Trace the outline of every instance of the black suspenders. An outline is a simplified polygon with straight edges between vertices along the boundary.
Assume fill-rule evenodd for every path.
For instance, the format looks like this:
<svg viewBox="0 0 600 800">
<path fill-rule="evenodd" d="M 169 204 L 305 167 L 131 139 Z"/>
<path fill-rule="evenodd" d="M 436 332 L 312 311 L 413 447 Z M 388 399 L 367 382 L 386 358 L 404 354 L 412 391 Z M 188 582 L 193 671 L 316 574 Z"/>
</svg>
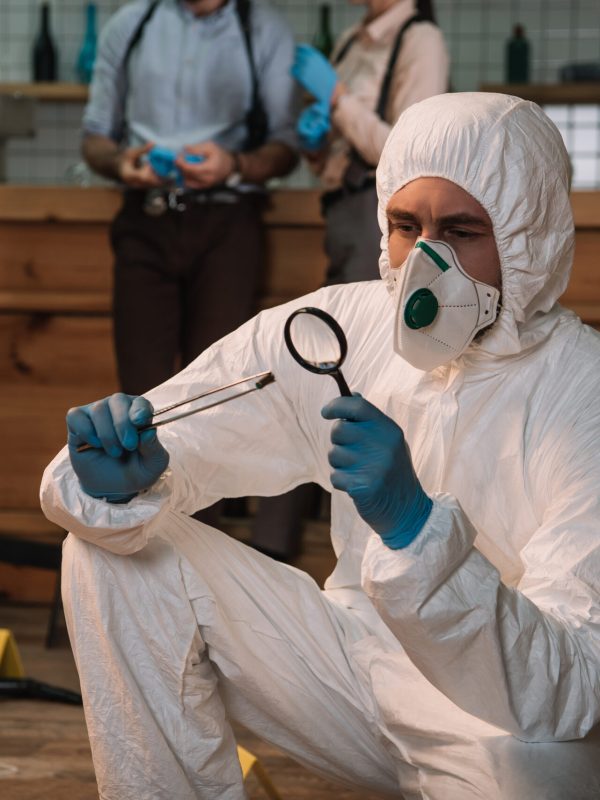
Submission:
<svg viewBox="0 0 600 800">
<path fill-rule="evenodd" d="M 251 5 L 250 0 L 235 0 L 235 5 L 245 44 L 250 67 L 252 87 L 252 95 L 251 106 L 245 117 L 247 135 L 242 149 L 245 151 L 257 149 L 265 142 L 268 132 L 268 118 L 258 88 L 258 77 L 253 52 L 250 25 L 250 17 Z M 129 41 L 122 62 L 121 67 L 127 82 L 127 69 L 132 52 L 140 41 L 146 26 L 153 16 L 161 0 L 153 0 L 135 30 Z"/>
<path fill-rule="evenodd" d="M 402 25 L 394 40 L 380 89 L 378 100 L 374 110 L 380 118 L 384 120 L 390 92 L 394 69 L 398 58 L 404 35 L 408 28 L 418 22 L 431 21 L 416 13 Z M 346 191 L 355 192 L 374 186 L 373 170 L 375 165 L 369 165 L 356 149 L 352 148 L 349 154 L 349 162 L 343 177 L 343 186 Z M 349 37 L 334 60 L 334 65 L 338 65 L 346 55 L 358 37 L 357 33 Z"/>
<path fill-rule="evenodd" d="M 380 118 L 384 119 L 390 92 L 394 69 L 398 58 L 404 35 L 408 28 L 417 22 L 431 21 L 419 14 L 415 14 L 407 20 L 401 27 L 396 36 L 390 52 L 390 54 L 380 89 L 379 95 L 375 110 Z M 358 34 L 355 34 L 349 37 L 334 60 L 334 65 L 339 64 L 347 54 L 351 47 L 357 39 Z"/>
<path fill-rule="evenodd" d="M 269 125 L 267 114 L 260 96 L 258 85 L 258 79 L 253 51 L 250 23 L 250 0 L 236 0 L 236 9 L 244 38 L 251 72 L 252 90 L 252 97 L 251 106 L 246 115 L 247 136 L 243 147 L 244 151 L 254 150 L 264 144 L 268 135 Z"/>
</svg>

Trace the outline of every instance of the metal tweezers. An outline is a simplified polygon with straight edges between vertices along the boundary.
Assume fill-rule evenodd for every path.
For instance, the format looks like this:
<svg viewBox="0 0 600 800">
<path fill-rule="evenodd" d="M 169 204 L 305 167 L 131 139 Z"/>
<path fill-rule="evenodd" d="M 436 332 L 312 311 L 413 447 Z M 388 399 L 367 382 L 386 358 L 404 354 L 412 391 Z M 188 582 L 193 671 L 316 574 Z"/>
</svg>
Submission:
<svg viewBox="0 0 600 800">
<path fill-rule="evenodd" d="M 152 422 L 138 428 L 139 433 L 151 429 L 156 428 L 238 398 L 262 388 L 275 381 L 275 377 L 272 372 L 266 371 L 242 378 L 228 384 L 205 391 L 199 394 L 164 407 L 154 412 Z M 185 405 L 249 381 L 255 381 L 255 386 L 198 408 L 192 409 L 156 422 L 153 420 L 158 416 Z M 77 452 L 82 452 L 89 449 L 95 449 L 89 444 L 84 444 L 77 448 Z"/>
</svg>

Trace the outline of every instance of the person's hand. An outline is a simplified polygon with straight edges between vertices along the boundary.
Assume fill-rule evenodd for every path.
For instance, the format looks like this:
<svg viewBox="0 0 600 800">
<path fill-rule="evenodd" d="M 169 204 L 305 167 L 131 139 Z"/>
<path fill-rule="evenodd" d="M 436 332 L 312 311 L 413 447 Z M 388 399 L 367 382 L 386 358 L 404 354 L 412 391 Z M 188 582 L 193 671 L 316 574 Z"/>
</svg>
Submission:
<svg viewBox="0 0 600 800">
<path fill-rule="evenodd" d="M 91 404 L 70 409 L 67 414 L 68 446 L 71 463 L 84 491 L 91 496 L 118 503 L 126 502 L 143 490 L 152 486 L 168 466 L 169 454 L 160 443 L 155 428 L 141 432 L 137 429 L 151 422 L 153 411 L 152 405 L 143 397 L 117 393 Z M 77 453 L 77 448 L 84 444 L 90 444 L 94 448 Z"/>
<path fill-rule="evenodd" d="M 331 126 L 329 114 L 323 111 L 322 106 L 318 103 L 314 103 L 303 110 L 298 120 L 296 128 L 299 139 L 302 147 L 308 151 L 312 151 L 317 150 L 323 146 Z"/>
<path fill-rule="evenodd" d="M 211 141 L 185 147 L 183 153 L 179 155 L 175 163 L 183 176 L 184 182 L 187 187 L 195 189 L 206 189 L 216 185 L 222 185 L 235 170 L 235 159 L 233 154 Z M 186 160 L 186 153 L 203 158 L 200 163 L 191 163 Z"/>
<path fill-rule="evenodd" d="M 329 462 L 333 469 L 331 480 L 334 488 L 347 492 L 352 499 L 359 514 L 390 548 L 395 549 L 407 546 L 418 534 L 427 520 L 432 507 L 432 501 L 424 492 L 414 471 L 408 446 L 401 428 L 390 418 L 358 394 L 351 397 L 339 397 L 327 404 L 321 412 L 324 419 L 338 419 L 331 431 L 332 448 L 329 454 Z"/>
<path fill-rule="evenodd" d="M 124 183 L 132 188 L 147 189 L 162 186 L 164 182 L 154 171 L 148 161 L 143 158 L 154 146 L 153 143 L 147 143 L 146 145 L 128 148 L 119 153 L 117 165 L 117 174 L 119 179 Z"/>
<path fill-rule="evenodd" d="M 324 112 L 329 112 L 332 96 L 338 80 L 337 73 L 328 60 L 315 48 L 306 44 L 301 44 L 296 47 L 295 59 L 290 71 L 292 76 L 311 94 L 312 94 L 322 107 Z"/>
</svg>

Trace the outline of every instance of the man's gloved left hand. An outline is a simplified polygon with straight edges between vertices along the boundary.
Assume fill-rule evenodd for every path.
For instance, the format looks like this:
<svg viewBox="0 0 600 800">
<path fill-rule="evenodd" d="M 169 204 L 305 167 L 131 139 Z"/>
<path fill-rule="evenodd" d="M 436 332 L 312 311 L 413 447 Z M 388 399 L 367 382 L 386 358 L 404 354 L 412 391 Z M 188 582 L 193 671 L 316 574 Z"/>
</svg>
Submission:
<svg viewBox="0 0 600 800">
<path fill-rule="evenodd" d="M 297 45 L 294 63 L 291 68 L 291 74 L 309 93 L 313 95 L 326 112 L 329 112 L 333 92 L 338 81 L 337 73 L 328 60 L 315 48 L 306 44 Z"/>
<path fill-rule="evenodd" d="M 331 127 L 329 114 L 324 112 L 320 103 L 314 103 L 303 110 L 298 120 L 296 129 L 302 147 L 309 151 L 313 151 L 319 149 L 325 142 L 326 137 Z"/>
<path fill-rule="evenodd" d="M 331 479 L 334 487 L 349 494 L 362 518 L 380 535 L 386 545 L 393 549 L 404 548 L 414 540 L 426 522 L 432 507 L 432 501 L 424 492 L 414 471 L 408 446 L 401 428 L 390 418 L 358 394 L 351 397 L 339 397 L 327 404 L 321 412 L 324 419 L 338 419 L 331 431 L 332 449 L 329 454 L 329 461 L 333 469 Z"/>
</svg>

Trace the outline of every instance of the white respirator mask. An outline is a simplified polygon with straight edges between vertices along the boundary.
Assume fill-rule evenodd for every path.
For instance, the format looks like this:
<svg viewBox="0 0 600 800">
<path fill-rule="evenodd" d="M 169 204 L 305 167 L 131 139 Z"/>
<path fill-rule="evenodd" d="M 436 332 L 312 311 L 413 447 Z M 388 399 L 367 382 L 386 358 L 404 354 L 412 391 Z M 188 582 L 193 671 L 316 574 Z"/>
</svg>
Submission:
<svg viewBox="0 0 600 800">
<path fill-rule="evenodd" d="M 465 272 L 452 248 L 443 242 L 419 238 L 402 267 L 390 270 L 394 280 L 394 297 L 396 309 L 394 337 L 394 351 L 419 370 L 429 371 L 458 357 L 464 352 L 478 332 L 495 321 L 500 294 L 498 289 L 473 279 Z"/>
</svg>

